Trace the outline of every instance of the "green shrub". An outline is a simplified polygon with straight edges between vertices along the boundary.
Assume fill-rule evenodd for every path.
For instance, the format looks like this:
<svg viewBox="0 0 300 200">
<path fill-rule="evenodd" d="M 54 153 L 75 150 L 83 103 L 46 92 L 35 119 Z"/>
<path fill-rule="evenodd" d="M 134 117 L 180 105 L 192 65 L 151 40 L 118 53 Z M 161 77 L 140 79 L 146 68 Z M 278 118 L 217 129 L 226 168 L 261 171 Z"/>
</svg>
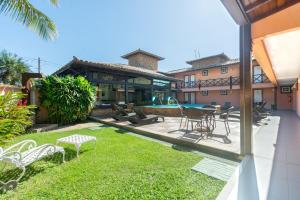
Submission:
<svg viewBox="0 0 300 200">
<path fill-rule="evenodd" d="M 4 95 L 0 97 L 0 134 L 1 138 L 0 139 L 3 143 L 3 140 L 9 139 L 16 135 L 24 134 L 26 132 L 26 128 L 32 124 L 32 120 L 31 120 L 34 113 L 33 113 L 32 109 L 36 107 L 32 106 L 22 105 L 22 99 L 27 95 L 25 95 L 21 93 L 13 93 L 9 92 Z"/>
<path fill-rule="evenodd" d="M 61 77 L 53 76 L 49 76 L 45 78 L 40 80 L 39 89 L 40 87 L 40 97 L 41 103 L 48 111 L 48 116 L 50 121 L 60 124 L 70 124 L 79 121 L 85 120 L 90 112 L 94 103 L 95 99 L 95 88 L 84 78 L 80 76 L 76 77 L 71 76 Z"/>
</svg>

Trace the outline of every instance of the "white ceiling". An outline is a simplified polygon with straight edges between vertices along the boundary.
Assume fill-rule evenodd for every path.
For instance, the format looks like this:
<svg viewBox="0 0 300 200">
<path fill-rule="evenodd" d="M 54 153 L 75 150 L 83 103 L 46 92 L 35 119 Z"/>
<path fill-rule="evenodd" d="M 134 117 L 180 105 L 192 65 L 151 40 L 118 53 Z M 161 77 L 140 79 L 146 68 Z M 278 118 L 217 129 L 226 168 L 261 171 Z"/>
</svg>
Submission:
<svg viewBox="0 0 300 200">
<path fill-rule="evenodd" d="M 279 85 L 289 85 L 294 84 L 296 80 L 300 75 L 300 30 L 295 30 L 297 31 L 293 31 L 273 36 L 266 37 L 264 40 L 265 45 L 270 58 L 275 75 L 278 81 Z"/>
</svg>

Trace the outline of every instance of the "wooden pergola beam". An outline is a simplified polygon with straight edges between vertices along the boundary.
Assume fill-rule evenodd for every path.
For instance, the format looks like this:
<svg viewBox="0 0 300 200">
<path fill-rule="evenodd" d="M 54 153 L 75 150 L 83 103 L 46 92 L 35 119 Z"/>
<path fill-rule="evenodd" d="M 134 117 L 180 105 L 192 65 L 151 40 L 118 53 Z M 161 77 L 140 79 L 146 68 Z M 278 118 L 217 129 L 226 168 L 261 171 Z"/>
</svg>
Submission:
<svg viewBox="0 0 300 200">
<path fill-rule="evenodd" d="M 276 86 L 278 85 L 276 77 L 272 67 L 272 65 L 266 49 L 265 46 L 264 42 L 262 39 L 258 39 L 253 41 L 253 54 L 257 61 L 259 63 L 263 70 L 266 75 L 272 83 L 272 84 Z"/>
<path fill-rule="evenodd" d="M 256 22 L 252 23 L 252 36 L 253 40 L 266 38 L 266 36 L 270 36 L 299 29 L 300 27 L 300 11 L 299 13 L 300 7 L 300 3 L 298 3 L 267 17 Z"/>
</svg>

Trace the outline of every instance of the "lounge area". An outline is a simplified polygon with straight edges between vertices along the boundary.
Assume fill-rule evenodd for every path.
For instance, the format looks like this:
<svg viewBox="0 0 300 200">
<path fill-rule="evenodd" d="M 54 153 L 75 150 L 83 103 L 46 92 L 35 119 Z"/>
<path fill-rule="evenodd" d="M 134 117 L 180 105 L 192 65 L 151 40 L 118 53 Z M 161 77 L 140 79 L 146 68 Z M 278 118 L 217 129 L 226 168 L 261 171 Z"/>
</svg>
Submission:
<svg viewBox="0 0 300 200">
<path fill-rule="evenodd" d="M 106 124 L 123 128 L 148 136 L 170 142 L 175 142 L 178 144 L 188 146 L 202 150 L 219 155 L 234 159 L 239 159 L 240 151 L 240 128 L 239 111 L 233 111 L 229 117 L 228 122 L 230 133 L 226 133 L 226 127 L 224 121 L 218 119 L 221 117 L 217 114 L 213 131 L 209 134 L 203 133 L 196 128 L 192 130 L 191 124 L 187 129 L 186 123 L 186 119 L 183 119 L 183 123 L 181 117 L 168 117 L 164 116 L 164 120 L 160 119 L 156 122 L 145 124 L 133 124 L 129 121 L 125 119 L 121 120 L 117 120 L 112 118 L 108 116 L 104 117 L 89 117 L 92 119 Z M 271 119 L 272 121 L 273 116 L 269 116 L 268 118 L 262 120 L 258 123 L 253 124 L 253 130 L 254 134 L 263 126 L 267 124 Z"/>
</svg>

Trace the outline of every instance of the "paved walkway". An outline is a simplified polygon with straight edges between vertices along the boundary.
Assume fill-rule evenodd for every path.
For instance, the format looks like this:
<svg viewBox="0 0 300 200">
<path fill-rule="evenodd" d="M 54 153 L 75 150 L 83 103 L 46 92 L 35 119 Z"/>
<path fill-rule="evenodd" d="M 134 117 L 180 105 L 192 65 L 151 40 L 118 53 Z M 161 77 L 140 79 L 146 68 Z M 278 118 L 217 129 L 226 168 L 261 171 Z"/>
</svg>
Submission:
<svg viewBox="0 0 300 200">
<path fill-rule="evenodd" d="M 176 117 L 166 117 L 164 122 L 159 119 L 159 122 L 146 125 L 133 125 L 127 121 L 116 121 L 111 118 L 99 118 L 94 117 L 102 122 L 106 122 L 124 127 L 127 127 L 151 133 L 156 135 L 160 135 L 168 138 L 172 138 L 184 141 L 191 143 L 203 145 L 208 147 L 212 147 L 217 149 L 224 150 L 238 154 L 240 153 L 240 124 L 239 119 L 233 118 L 229 121 L 231 132 L 227 138 L 226 135 L 225 127 L 223 122 L 217 122 L 217 126 L 213 133 L 213 137 L 205 138 L 207 137 L 201 137 L 200 133 L 196 131 L 191 131 L 191 130 L 187 132 L 183 125 L 181 129 L 179 129 L 180 122 L 180 118 Z M 255 126 L 255 131 L 259 127 Z"/>
<path fill-rule="evenodd" d="M 273 116 L 271 118 L 268 125 L 263 126 L 253 137 L 253 156 L 248 156 L 244 159 L 236 173 L 224 188 L 218 199 L 228 199 L 232 200 L 236 199 L 247 200 L 254 200 L 258 199 L 263 200 L 296 200 L 300 199 L 300 120 L 294 112 L 282 111 L 283 112 L 278 112 Z"/>
</svg>

